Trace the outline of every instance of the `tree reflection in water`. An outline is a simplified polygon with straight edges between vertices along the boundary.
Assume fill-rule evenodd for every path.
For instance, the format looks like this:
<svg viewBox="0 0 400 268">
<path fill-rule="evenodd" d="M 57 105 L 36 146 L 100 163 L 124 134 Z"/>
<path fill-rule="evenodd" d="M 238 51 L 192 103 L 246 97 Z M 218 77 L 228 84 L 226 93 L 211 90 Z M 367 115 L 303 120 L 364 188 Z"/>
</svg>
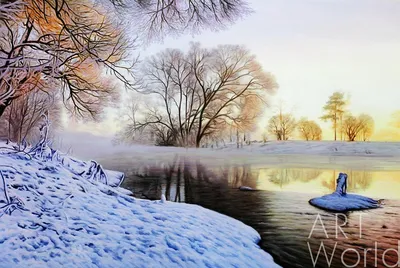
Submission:
<svg viewBox="0 0 400 268">
<path fill-rule="evenodd" d="M 208 188 L 218 194 L 225 189 L 229 189 L 233 188 L 237 189 L 241 186 L 247 186 L 257 190 L 260 170 L 265 171 L 270 182 L 282 188 L 290 183 L 299 182 L 307 183 L 320 178 L 322 186 L 330 191 L 334 191 L 336 187 L 336 179 L 340 171 L 348 174 L 348 190 L 355 192 L 365 190 L 370 187 L 372 180 L 372 172 L 368 171 L 350 170 L 329 170 L 298 168 L 283 168 L 265 169 L 255 168 L 248 164 L 236 165 L 225 164 L 224 166 L 217 168 L 212 168 L 204 165 L 199 161 L 189 161 L 183 157 L 176 156 L 167 164 L 158 165 L 153 167 L 149 166 L 134 169 L 133 175 L 140 178 L 125 181 L 133 185 L 126 187 L 132 189 L 141 189 L 135 192 L 135 196 L 154 200 L 160 198 L 163 193 L 167 200 L 177 202 L 187 202 L 192 203 L 193 197 L 192 191 L 194 187 Z"/>
<path fill-rule="evenodd" d="M 271 169 L 267 171 L 268 180 L 274 184 L 282 187 L 294 182 L 302 182 L 306 183 L 315 180 L 324 174 L 330 172 L 331 174 L 328 179 L 323 178 L 322 183 L 321 181 L 322 186 L 333 192 L 336 188 L 336 179 L 340 172 L 348 173 L 348 187 L 349 191 L 357 191 L 364 190 L 368 189 L 372 181 L 372 172 L 368 171 L 350 170 L 343 170 L 337 171 L 335 170 L 329 171 L 317 169 L 306 169 L 286 168 L 281 169 Z"/>
<path fill-rule="evenodd" d="M 372 181 L 372 172 L 368 171 L 348 170 L 341 171 L 337 171 L 333 170 L 331 178 L 322 182 L 322 185 L 326 188 L 333 192 L 336 188 L 336 180 L 340 172 L 347 173 L 348 177 L 347 188 L 348 186 L 348 191 L 354 191 L 354 192 L 368 189 Z"/>
<path fill-rule="evenodd" d="M 313 180 L 317 178 L 321 175 L 323 171 L 322 170 L 314 169 L 294 169 L 286 168 L 284 169 L 272 169 L 272 170 L 268 172 L 269 181 L 277 185 L 280 185 L 281 189 L 284 186 L 296 181 L 304 182 L 308 182 Z"/>
<path fill-rule="evenodd" d="M 123 187 L 129 189 L 134 190 L 135 194 L 143 192 L 150 199 L 160 199 L 162 193 L 171 201 L 193 203 L 237 219 L 254 228 L 259 232 L 262 238 L 260 245 L 263 249 L 272 254 L 275 260 L 284 267 L 311 267 L 312 263 L 308 246 L 308 241 L 316 254 L 322 240 L 325 244 L 327 252 L 332 252 L 337 246 L 337 253 L 333 255 L 331 267 L 343 267 L 340 253 L 349 248 L 354 248 L 362 257 L 366 248 L 374 248 L 374 241 L 380 241 L 378 256 L 382 256 L 382 252 L 389 248 L 397 248 L 400 231 L 397 221 L 400 216 L 400 202 L 389 200 L 384 210 L 376 210 L 362 221 L 362 238 L 358 237 L 359 227 L 359 218 L 357 213 L 346 214 L 347 218 L 327 212 L 322 213 L 323 220 L 331 239 L 325 239 L 323 232 L 314 234 L 312 239 L 307 239 L 317 216 L 322 211 L 307 204 L 310 198 L 315 197 L 315 193 L 301 192 L 271 191 L 241 191 L 236 188 L 243 186 L 248 186 L 257 189 L 257 180 L 261 183 L 267 179 L 274 184 L 283 186 L 293 182 L 300 182 L 307 183 L 318 179 L 331 193 L 335 189 L 337 176 L 340 171 L 348 173 L 349 179 L 348 184 L 349 190 L 361 190 L 372 186 L 372 173 L 367 171 L 342 170 L 338 171 L 311 169 L 263 169 L 268 177 L 260 177 L 258 168 L 248 165 L 231 165 L 227 164 L 218 168 L 211 168 L 195 161 L 189 161 L 182 157 L 169 160 L 169 164 L 157 165 L 139 173 L 137 177 L 131 176 L 129 171 Z M 347 239 L 342 236 L 334 237 L 337 223 L 351 239 Z M 323 254 L 315 267 L 328 267 Z M 365 267 L 376 267 L 370 256 L 365 261 Z M 397 254 L 390 252 L 386 255 L 393 260 L 397 260 Z M 354 263 L 353 255 L 346 256 L 348 263 Z M 378 267 L 384 266 L 379 258 Z"/>
<path fill-rule="evenodd" d="M 153 169 L 147 167 L 143 173 L 143 169 L 134 169 L 137 173 L 133 172 L 133 180 L 125 180 L 123 187 L 134 190 L 135 196 L 154 200 L 159 199 L 163 193 L 167 200 L 177 202 L 185 202 L 192 203 L 193 198 L 193 188 L 204 188 L 205 186 L 217 195 L 228 189 L 236 188 L 237 189 L 241 186 L 247 186 L 253 188 L 257 188 L 257 181 L 259 174 L 259 169 L 252 169 L 251 165 L 226 165 L 219 168 L 210 168 L 205 166 L 199 161 L 188 161 L 183 157 L 175 156 L 172 162 L 163 165 L 162 169 L 158 166 Z"/>
</svg>

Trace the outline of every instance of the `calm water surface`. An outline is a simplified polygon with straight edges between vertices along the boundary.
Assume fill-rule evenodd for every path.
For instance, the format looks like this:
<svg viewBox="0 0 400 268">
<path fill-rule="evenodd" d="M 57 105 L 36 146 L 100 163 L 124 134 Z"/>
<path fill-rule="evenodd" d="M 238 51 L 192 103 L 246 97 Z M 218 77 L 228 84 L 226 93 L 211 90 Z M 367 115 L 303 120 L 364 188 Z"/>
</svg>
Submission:
<svg viewBox="0 0 400 268">
<path fill-rule="evenodd" d="M 319 267 L 393 267 L 399 261 L 400 219 L 400 171 L 329 170 L 302 168 L 265 168 L 261 166 L 239 165 L 227 165 L 216 168 L 203 167 L 199 162 L 190 164 L 177 161 L 173 164 L 161 166 L 149 166 L 145 169 L 110 161 L 104 166 L 125 172 L 126 178 L 122 186 L 133 191 L 136 197 L 152 199 L 160 199 L 161 194 L 165 194 L 168 200 L 196 204 L 235 218 L 251 226 L 259 232 L 262 238 L 260 246 L 272 255 L 277 263 L 285 267 L 313 267 L 313 262 Z M 384 208 L 359 212 L 353 212 L 340 215 L 315 208 L 308 204 L 309 199 L 334 191 L 336 178 L 339 172 L 345 172 L 349 175 L 347 191 L 385 200 Z M 238 191 L 239 186 L 249 186 L 258 191 Z M 320 248 L 319 258 L 316 257 Z"/>
</svg>

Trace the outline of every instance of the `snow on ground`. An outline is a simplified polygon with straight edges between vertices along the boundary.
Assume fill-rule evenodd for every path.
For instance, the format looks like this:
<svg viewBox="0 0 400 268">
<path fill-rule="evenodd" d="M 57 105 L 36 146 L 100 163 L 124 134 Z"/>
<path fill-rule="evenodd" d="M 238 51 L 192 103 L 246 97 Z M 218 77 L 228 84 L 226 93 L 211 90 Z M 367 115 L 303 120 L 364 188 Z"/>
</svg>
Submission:
<svg viewBox="0 0 400 268">
<path fill-rule="evenodd" d="M 355 142 L 333 141 L 271 141 L 264 143 L 254 143 L 250 145 L 244 145 L 243 148 L 237 149 L 236 144 L 230 144 L 220 149 L 221 151 L 228 152 L 234 152 L 239 150 L 243 152 L 249 152 L 261 154 L 278 154 L 295 155 L 299 154 L 306 155 L 317 155 L 340 156 L 357 156 L 400 157 L 400 142 Z"/>
<path fill-rule="evenodd" d="M 363 210 L 368 209 L 379 208 L 380 206 L 377 200 L 367 197 L 355 194 L 348 194 L 341 196 L 334 192 L 334 193 L 320 197 L 314 198 L 309 201 L 310 204 L 322 209 L 338 212 L 344 212 L 358 210 Z"/>
<path fill-rule="evenodd" d="M 293 155 L 328 156 L 346 156 L 369 157 L 400 157 L 400 142 L 353 142 L 331 141 L 269 141 L 265 143 L 260 142 L 249 145 L 245 145 L 241 148 L 237 148 L 237 145 L 232 143 L 224 146 L 220 143 L 220 147 L 195 149 L 191 148 L 187 150 L 185 148 L 167 147 L 161 147 L 145 145 L 139 145 L 125 146 L 123 145 L 113 146 L 110 138 L 97 136 L 88 133 L 64 132 L 61 136 L 63 143 L 64 149 L 71 147 L 74 155 L 86 159 L 101 156 L 105 156 L 113 154 L 126 153 L 139 154 L 149 156 L 157 154 L 174 153 L 187 153 L 191 155 L 205 156 L 209 155 L 226 156 L 246 156 Z"/>
<path fill-rule="evenodd" d="M 94 158 L 106 165 L 116 169 L 128 165 L 135 166 L 148 167 L 162 166 L 173 161 L 176 155 L 183 156 L 187 159 L 198 160 L 208 166 L 219 166 L 227 164 L 247 164 L 264 168 L 275 167 L 341 169 L 378 170 L 398 170 L 400 165 L 400 142 L 364 142 L 302 141 L 270 141 L 266 143 L 254 143 L 250 145 L 245 145 L 241 148 L 236 148 L 236 144 L 228 144 L 222 148 L 190 148 L 162 147 L 136 144 L 131 146 L 113 146 L 110 138 L 97 136 L 87 133 L 66 132 L 61 135 L 64 149 L 72 148 L 72 155 L 87 160 Z"/>
<path fill-rule="evenodd" d="M 321 197 L 314 198 L 308 201 L 310 204 L 322 209 L 339 212 L 345 212 L 349 211 L 358 210 L 371 209 L 380 207 L 380 201 L 367 197 L 359 195 L 347 193 L 347 183 L 348 175 L 345 173 L 339 173 L 336 189 L 332 194 L 325 195 Z"/>
<path fill-rule="evenodd" d="M 271 256 L 258 247 L 259 235 L 255 230 L 236 220 L 195 205 L 158 201 L 152 201 L 136 199 L 125 194 L 126 190 L 106 185 L 100 182 L 88 179 L 57 161 L 28 160 L 22 155 L 10 155 L 0 154 L 0 167 L 6 186 L 0 186 L 0 252 L 0 267 L 60 267 L 66 265 L 73 267 L 277 267 Z"/>
</svg>

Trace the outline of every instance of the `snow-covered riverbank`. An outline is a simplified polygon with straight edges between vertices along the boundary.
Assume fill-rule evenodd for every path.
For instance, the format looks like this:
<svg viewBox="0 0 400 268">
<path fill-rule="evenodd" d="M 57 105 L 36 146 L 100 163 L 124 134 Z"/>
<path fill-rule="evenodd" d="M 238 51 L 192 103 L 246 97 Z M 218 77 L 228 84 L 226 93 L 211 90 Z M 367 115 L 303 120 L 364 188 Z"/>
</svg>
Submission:
<svg viewBox="0 0 400 268">
<path fill-rule="evenodd" d="M 113 146 L 110 138 L 97 136 L 86 133 L 76 133 L 71 132 L 61 135 L 64 149 L 71 148 L 72 154 L 82 159 L 88 160 L 94 158 L 115 169 L 119 170 L 119 166 L 158 166 L 173 161 L 176 155 L 183 156 L 188 160 L 199 161 L 204 165 L 212 167 L 230 164 L 248 165 L 264 167 L 286 167 L 340 169 L 377 170 L 398 170 L 400 165 L 400 142 L 368 142 L 314 141 L 270 141 L 265 143 L 254 143 L 237 148 L 236 144 L 229 144 L 216 148 L 192 148 L 162 147 L 136 144 L 131 146 L 120 145 Z"/>
<path fill-rule="evenodd" d="M 123 145 L 113 146 L 111 138 L 107 137 L 96 136 L 92 134 L 80 132 L 68 132 L 59 134 L 62 141 L 62 147 L 65 149 L 71 148 L 74 155 L 84 159 L 96 157 L 107 157 L 113 154 L 123 154 L 139 155 L 145 157 L 151 157 L 155 155 L 177 153 L 187 153 L 191 155 L 206 156 L 212 155 L 232 157 L 251 156 L 290 155 L 325 156 L 370 157 L 376 158 L 381 157 L 400 158 L 400 142 L 356 142 L 334 141 L 269 141 L 265 143 L 260 142 L 249 145 L 244 145 L 240 148 L 234 143 L 224 145 L 219 142 L 219 147 L 207 148 L 189 148 L 189 149 L 173 147 L 163 147 L 137 144 L 129 146 Z"/>
<path fill-rule="evenodd" d="M 360 157 L 393 157 L 400 158 L 400 142 L 356 142 L 334 141 L 269 141 L 265 143 L 259 142 L 254 142 L 250 145 L 244 145 L 238 149 L 236 143 L 225 144 L 219 143 L 219 147 L 207 148 L 190 148 L 188 149 L 176 147 L 164 147 L 148 145 L 135 144 L 130 146 L 124 145 L 113 146 L 111 137 L 103 137 L 81 132 L 67 132 L 65 133 L 60 133 L 61 146 L 64 150 L 70 148 L 72 149 L 73 155 L 86 159 L 100 156 L 105 157 L 114 154 L 131 154 L 147 156 L 170 153 L 188 153 L 191 155 L 205 156 L 210 155 L 233 156 L 257 156 L 280 155 L 296 155 L 319 156 L 337 156 Z"/>
<path fill-rule="evenodd" d="M 228 152 L 234 152 L 239 150 L 243 152 L 249 152 L 261 154 L 275 154 L 296 155 L 300 154 L 305 155 L 343 156 L 356 156 L 389 157 L 400 157 L 400 142 L 356 142 L 334 141 L 272 141 L 264 143 L 254 143 L 250 145 L 244 145 L 238 150 L 236 144 L 229 144 L 220 148 L 221 151 Z"/>
<path fill-rule="evenodd" d="M 169 202 L 140 200 L 126 195 L 126 190 L 106 185 L 99 181 L 87 179 L 86 173 L 76 172 L 59 161 L 28 160 L 23 156 L 0 154 L 0 168 L 5 184 L 0 187 L 1 216 L 0 221 L 0 267 L 59 267 L 66 264 L 77 267 L 278 267 L 273 261 L 271 256 L 258 247 L 260 236 L 255 230 L 236 220 L 195 205 L 183 204 Z M 75 170 L 79 169 L 79 164 L 70 159 L 69 163 L 77 166 Z"/>
</svg>

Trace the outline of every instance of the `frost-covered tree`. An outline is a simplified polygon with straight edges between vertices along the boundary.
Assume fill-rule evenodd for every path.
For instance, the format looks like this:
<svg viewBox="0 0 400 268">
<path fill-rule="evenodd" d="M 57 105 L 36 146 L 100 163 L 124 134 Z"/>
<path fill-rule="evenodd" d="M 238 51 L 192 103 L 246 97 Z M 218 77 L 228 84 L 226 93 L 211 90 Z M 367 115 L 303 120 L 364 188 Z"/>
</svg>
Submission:
<svg viewBox="0 0 400 268">
<path fill-rule="evenodd" d="M 251 12 L 246 0 L 97 0 L 97 2 L 111 2 L 121 16 L 126 17 L 131 22 L 129 26 L 140 34 L 149 39 L 162 38 L 168 35 L 178 35 L 182 33 L 189 32 L 197 33 L 204 29 L 219 30 L 232 23 Z"/>
<path fill-rule="evenodd" d="M 260 98 L 254 95 L 250 95 L 244 98 L 243 98 L 242 102 L 239 107 L 239 116 L 234 120 L 231 121 L 236 130 L 236 137 L 237 147 L 239 147 L 240 137 L 239 139 L 239 134 L 242 134 L 242 142 L 250 143 L 250 133 L 255 131 L 257 128 L 257 122 L 261 115 L 265 106 L 265 102 Z"/>
<path fill-rule="evenodd" d="M 307 120 L 306 118 L 302 118 L 297 124 L 297 128 L 299 132 L 301 138 L 307 141 L 312 140 L 321 140 L 322 138 L 322 130 L 321 128 L 316 122 L 311 120 Z"/>
<path fill-rule="evenodd" d="M 7 140 L 14 142 L 20 143 L 25 140 L 26 141 L 32 143 L 36 142 L 38 138 L 38 128 L 41 124 L 43 114 L 48 112 L 52 123 L 52 130 L 56 130 L 59 125 L 60 119 L 60 99 L 54 94 L 49 94 L 38 90 L 34 90 L 22 96 L 11 103 L 5 111 L 4 116 L 0 118 L 0 123 L 2 127 L 0 131 L 0 139 Z"/>
<path fill-rule="evenodd" d="M 374 122 L 372 117 L 366 114 L 362 114 L 357 117 L 352 115 L 350 115 L 346 116 L 343 122 L 343 130 L 349 142 L 350 141 L 354 141 L 358 138 L 362 139 L 364 141 L 368 140 L 372 134 L 373 132 Z"/>
<path fill-rule="evenodd" d="M 117 78 L 128 87 L 133 85 L 125 76 L 128 71 L 127 52 L 129 45 L 119 25 L 106 16 L 105 10 L 100 6 L 96 6 L 89 0 L 79 1 L 67 0 L 28 1 L 22 2 L 15 11 L 15 19 L 1 19 L 0 42 L 0 116 L 4 113 L 6 107 L 18 98 L 31 91 L 38 89 L 42 90 L 59 88 L 64 102 L 70 110 L 82 115 L 94 117 L 107 101 L 114 100 L 116 96 L 111 76 Z"/>
<path fill-rule="evenodd" d="M 157 126 L 157 129 L 166 129 L 170 136 L 177 139 L 175 144 L 199 147 L 204 137 L 212 137 L 219 133 L 228 132 L 231 125 L 246 129 L 252 126 L 260 113 L 258 107 L 262 107 L 257 103 L 263 103 L 266 99 L 277 87 L 274 77 L 269 73 L 264 71 L 254 56 L 245 47 L 230 45 L 225 45 L 210 49 L 203 48 L 198 44 L 193 44 L 187 54 L 178 49 L 169 49 L 147 59 L 141 69 L 143 80 L 141 92 L 152 96 L 154 103 L 148 108 L 144 119 L 137 123 L 137 129 L 142 129 Z"/>
<path fill-rule="evenodd" d="M 121 107 L 118 112 L 118 116 L 117 120 L 121 126 L 121 129 L 117 133 L 114 139 L 114 143 L 118 144 L 121 143 L 125 143 L 130 144 L 140 142 L 142 133 L 135 130 L 137 123 L 139 114 L 144 105 L 141 98 L 140 98 L 139 94 L 133 94 L 129 95 L 126 101 L 122 103 Z"/>
<path fill-rule="evenodd" d="M 146 27 L 137 27 L 144 32 L 137 33 L 154 37 L 191 30 L 197 31 L 203 28 L 219 28 L 234 20 L 247 12 L 246 2 L 239 0 L 196 0 L 192 1 L 176 0 L 87 0 L 80 1 L 72 0 L 9 0 L 0 4 L 0 117 L 13 101 L 31 90 L 47 88 L 61 89 L 64 104 L 71 110 L 82 116 L 95 117 L 108 102 L 115 100 L 117 96 L 114 83 L 112 78 L 117 78 L 118 84 L 122 84 L 128 88 L 133 88 L 135 84 L 130 76 L 135 60 L 130 60 L 130 50 L 133 46 L 132 40 L 127 40 L 128 34 L 123 31 L 127 26 L 140 25 Z M 127 19 L 135 22 L 131 25 L 127 24 Z"/>
<path fill-rule="evenodd" d="M 357 117 L 352 115 L 347 115 L 349 116 L 346 116 L 343 122 L 343 126 L 342 127 L 345 134 L 349 142 L 350 141 L 354 141 L 361 131 L 362 127 L 363 127 L 362 123 Z"/>
<path fill-rule="evenodd" d="M 374 120 L 370 115 L 366 114 L 361 114 L 359 117 L 359 119 L 362 123 L 362 127 L 361 131 L 360 136 L 359 138 L 363 141 L 365 141 L 369 140 L 374 132 L 374 129 L 375 125 Z"/>
<path fill-rule="evenodd" d="M 279 112 L 279 113 L 271 117 L 268 122 L 268 132 L 272 134 L 276 137 L 277 140 L 289 140 L 290 138 L 294 133 L 296 129 L 297 124 L 296 120 L 292 114 Z"/>
</svg>

